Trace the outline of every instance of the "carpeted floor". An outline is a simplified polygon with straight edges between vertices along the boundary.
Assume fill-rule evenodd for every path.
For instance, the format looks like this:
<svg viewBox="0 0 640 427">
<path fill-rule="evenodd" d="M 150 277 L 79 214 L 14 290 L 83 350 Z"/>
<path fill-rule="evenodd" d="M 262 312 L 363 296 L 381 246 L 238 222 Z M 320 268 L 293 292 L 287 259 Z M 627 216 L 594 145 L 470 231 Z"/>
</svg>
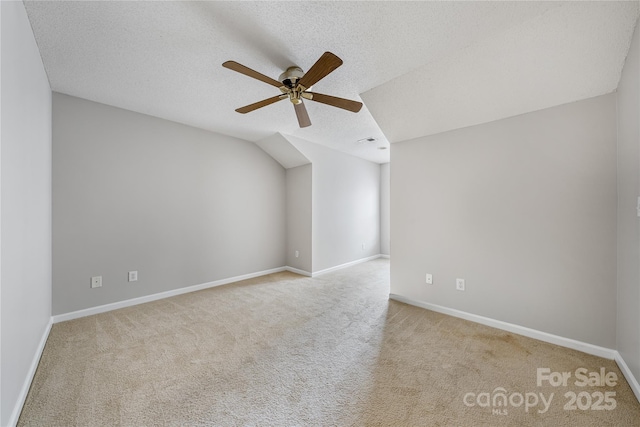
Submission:
<svg viewBox="0 0 640 427">
<path fill-rule="evenodd" d="M 614 362 L 389 300 L 389 261 L 380 259 L 310 279 L 285 272 L 54 325 L 18 424 L 22 426 L 516 426 L 640 426 L 640 405 Z M 551 372 L 571 372 L 566 386 L 537 385 L 537 368 L 548 368 L 552 381 L 558 378 Z M 608 386 L 576 386 L 582 367 L 593 377 L 602 371 L 611 372 Z"/>
</svg>

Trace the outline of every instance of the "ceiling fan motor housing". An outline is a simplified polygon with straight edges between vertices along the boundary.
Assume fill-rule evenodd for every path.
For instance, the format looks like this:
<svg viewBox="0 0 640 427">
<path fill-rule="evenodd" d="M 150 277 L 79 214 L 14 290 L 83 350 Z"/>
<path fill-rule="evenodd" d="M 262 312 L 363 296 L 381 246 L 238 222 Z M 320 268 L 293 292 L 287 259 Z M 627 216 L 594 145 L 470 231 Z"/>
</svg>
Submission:
<svg viewBox="0 0 640 427">
<path fill-rule="evenodd" d="M 283 73 L 279 76 L 279 81 L 281 81 L 285 87 L 292 89 L 296 87 L 298 81 L 304 76 L 304 72 L 301 68 L 296 66 L 290 67 Z"/>
</svg>

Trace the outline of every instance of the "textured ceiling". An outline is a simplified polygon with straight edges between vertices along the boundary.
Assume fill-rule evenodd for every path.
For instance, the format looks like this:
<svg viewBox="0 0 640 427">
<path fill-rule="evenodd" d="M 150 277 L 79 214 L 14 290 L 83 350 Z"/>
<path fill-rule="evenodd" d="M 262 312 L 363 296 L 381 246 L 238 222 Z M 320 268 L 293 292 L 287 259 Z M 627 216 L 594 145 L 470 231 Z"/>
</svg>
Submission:
<svg viewBox="0 0 640 427">
<path fill-rule="evenodd" d="M 614 91 L 638 13 L 638 2 L 391 2 L 118 2 L 114 1 L 46 2 L 25 1 L 25 4 L 53 90 L 257 142 L 279 133 L 298 137 L 381 163 L 389 160 L 387 137 L 395 141 L 495 119 Z M 344 64 L 313 87 L 321 93 L 359 100 L 362 93 L 366 105 L 356 114 L 313 102 L 305 102 L 313 125 L 299 130 L 292 105 L 285 100 L 245 115 L 237 114 L 234 109 L 277 94 L 276 88 L 221 67 L 222 62 L 232 59 L 275 79 L 288 66 L 297 65 L 307 70 L 325 50 L 342 57 Z M 378 139 L 373 143 L 357 143 L 368 136 Z"/>
</svg>

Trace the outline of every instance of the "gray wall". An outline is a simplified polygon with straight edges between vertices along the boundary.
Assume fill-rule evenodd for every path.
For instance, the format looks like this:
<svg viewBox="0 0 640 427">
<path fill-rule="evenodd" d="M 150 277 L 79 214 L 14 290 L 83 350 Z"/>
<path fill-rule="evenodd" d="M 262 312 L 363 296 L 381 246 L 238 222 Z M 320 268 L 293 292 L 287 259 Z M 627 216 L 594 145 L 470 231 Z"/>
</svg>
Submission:
<svg viewBox="0 0 640 427">
<path fill-rule="evenodd" d="M 312 273 L 312 164 L 286 169 L 286 230 L 287 236 L 286 265 L 308 273 Z M 298 250 L 298 257 L 294 256 Z"/>
<path fill-rule="evenodd" d="M 317 272 L 379 254 L 380 250 L 380 165 L 315 144 L 299 138 L 287 136 L 291 143 L 312 162 L 312 175 L 313 185 L 312 206 L 313 272 Z"/>
<path fill-rule="evenodd" d="M 618 284 L 617 340 L 618 350 L 636 378 L 640 379 L 640 233 L 636 209 L 637 197 L 640 196 L 640 123 L 640 91 L 639 87 L 640 73 L 639 59 L 640 47 L 640 29 L 637 25 L 619 85 L 617 95 L 618 123 Z"/>
<path fill-rule="evenodd" d="M 393 262 L 391 266 L 391 293 L 610 348 L 616 347 L 616 118 L 615 94 L 599 97 L 489 123 L 394 144 L 392 151 L 393 177 L 391 184 L 391 225 L 393 232 Z M 463 292 L 455 290 L 455 278 L 465 278 L 467 290 Z M 434 285 L 425 285 L 425 273 L 433 273 Z"/>
<path fill-rule="evenodd" d="M 0 425 L 6 426 L 16 422 L 20 407 L 28 389 L 32 365 L 48 328 L 51 314 L 51 92 L 37 46 L 22 2 L 1 1 L 0 5 L 1 49 L 1 143 L 0 210 L 1 244 L 0 281 L 1 307 L 0 359 L 1 387 Z"/>
<path fill-rule="evenodd" d="M 380 253 L 384 255 L 390 255 L 390 242 L 391 238 L 390 223 L 390 163 L 385 163 L 380 166 L 381 169 L 380 188 Z"/>
<path fill-rule="evenodd" d="M 253 143 L 197 129 L 160 119 L 60 94 L 53 94 L 53 314 L 59 314 L 198 284 L 281 267 L 285 264 L 285 169 Z M 90 276 L 103 276 L 103 288 L 89 289 Z M 131 270 L 139 271 L 139 281 L 128 283 L 126 273 Z"/>
</svg>

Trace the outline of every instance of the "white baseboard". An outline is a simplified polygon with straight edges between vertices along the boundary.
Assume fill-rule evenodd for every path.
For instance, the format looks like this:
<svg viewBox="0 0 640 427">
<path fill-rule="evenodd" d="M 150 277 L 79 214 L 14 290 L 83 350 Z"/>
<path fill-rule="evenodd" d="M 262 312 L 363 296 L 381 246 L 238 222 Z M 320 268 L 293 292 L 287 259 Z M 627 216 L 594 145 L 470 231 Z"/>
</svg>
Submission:
<svg viewBox="0 0 640 427">
<path fill-rule="evenodd" d="M 525 336 L 553 344 L 612 360 L 616 357 L 617 351 L 612 349 L 606 348 L 564 337 L 513 324 L 445 307 L 416 300 L 395 294 L 390 294 L 389 298 L 397 301 L 460 318 L 517 334 Z"/>
<path fill-rule="evenodd" d="M 285 271 L 286 267 L 280 267 L 272 269 L 224 279 L 186 287 L 154 294 L 103 305 L 52 316 L 53 323 L 57 323 L 106 312 L 162 299 L 174 296 L 219 286 L 235 282 L 249 279 L 269 274 Z"/>
<path fill-rule="evenodd" d="M 9 421 L 9 426 L 15 426 L 17 423 L 29 391 L 31 385 L 37 369 L 45 346 L 53 323 L 51 318 L 46 326 L 37 348 L 26 376 L 22 387 Z"/>
<path fill-rule="evenodd" d="M 249 279 L 269 274 L 285 271 L 289 271 L 306 276 L 313 277 L 364 262 L 379 258 L 380 254 L 364 258 L 320 271 L 311 273 L 306 271 L 286 266 L 219 280 L 154 294 L 84 309 L 52 316 L 53 323 L 57 323 L 97 314 L 132 306 L 187 293 Z"/>
<path fill-rule="evenodd" d="M 623 374 L 638 401 L 640 402 L 640 385 L 632 372 L 618 351 L 563 337 L 505 322 L 449 308 L 408 298 L 395 294 L 390 294 L 389 298 L 397 301 L 460 318 L 521 335 L 536 339 L 553 344 L 569 348 L 593 355 L 614 360 Z"/>
<path fill-rule="evenodd" d="M 619 368 L 625 377 L 627 381 L 635 395 L 638 401 L 640 402 L 640 385 L 630 369 L 618 351 L 617 351 L 614 359 Z"/>
<path fill-rule="evenodd" d="M 311 277 L 313 273 L 303 270 L 288 266 L 286 266 L 285 269 L 287 271 L 301 275 Z"/>
<path fill-rule="evenodd" d="M 328 273 L 334 271 L 352 266 L 358 264 L 373 260 L 381 257 L 380 253 L 372 256 L 360 259 L 343 264 L 328 268 L 323 270 L 317 271 L 312 273 L 312 277 L 314 277 Z"/>
<path fill-rule="evenodd" d="M 390 259 L 390 255 L 385 254 L 381 254 L 380 256 L 381 258 Z"/>
</svg>

